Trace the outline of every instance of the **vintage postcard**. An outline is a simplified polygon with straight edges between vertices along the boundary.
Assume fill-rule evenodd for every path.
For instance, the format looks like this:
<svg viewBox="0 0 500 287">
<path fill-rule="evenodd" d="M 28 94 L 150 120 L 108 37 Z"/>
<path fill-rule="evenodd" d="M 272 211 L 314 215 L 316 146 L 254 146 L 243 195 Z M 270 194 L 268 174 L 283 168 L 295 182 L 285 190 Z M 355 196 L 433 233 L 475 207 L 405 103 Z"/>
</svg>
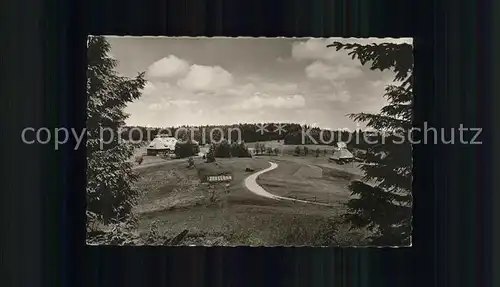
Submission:
<svg viewBox="0 0 500 287">
<path fill-rule="evenodd" d="M 101 245 L 269 246 L 411 246 L 412 218 L 412 159 L 413 47 L 411 38 L 196 38 L 89 36 L 87 43 L 88 54 L 87 87 L 87 244 Z"/>
</svg>

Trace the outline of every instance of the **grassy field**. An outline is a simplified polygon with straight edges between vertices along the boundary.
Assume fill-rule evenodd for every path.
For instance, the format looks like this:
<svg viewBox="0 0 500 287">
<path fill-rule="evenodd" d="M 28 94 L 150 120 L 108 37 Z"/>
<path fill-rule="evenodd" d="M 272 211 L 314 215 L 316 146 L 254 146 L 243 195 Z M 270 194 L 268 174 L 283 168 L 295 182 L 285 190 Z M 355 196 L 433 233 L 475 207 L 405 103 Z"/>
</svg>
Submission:
<svg viewBox="0 0 500 287">
<path fill-rule="evenodd" d="M 300 147 L 302 156 L 304 155 L 304 147 L 307 147 L 309 150 L 308 156 L 315 156 L 315 150 L 319 148 L 321 152 L 321 155 L 323 155 L 325 150 L 327 151 L 327 155 L 332 155 L 334 150 L 335 146 L 331 145 L 284 145 L 282 141 L 281 142 L 275 141 L 265 141 L 261 142 L 258 142 L 265 145 L 266 147 L 277 148 L 284 154 L 291 155 L 295 152 L 295 149 L 297 146 Z M 255 143 L 247 143 L 248 147 L 253 148 L 255 147 Z"/>
<path fill-rule="evenodd" d="M 278 164 L 278 168 L 260 176 L 257 182 L 265 189 L 274 194 L 288 197 L 337 205 L 350 198 L 350 194 L 347 189 L 350 181 L 356 178 L 356 175 L 333 163 L 328 163 L 325 158 L 305 158 L 286 156 L 274 159 L 271 157 L 269 158 Z"/>
<path fill-rule="evenodd" d="M 346 167 L 327 168 L 334 165 L 327 162 L 326 157 L 295 157 L 294 156 L 259 156 L 252 158 L 239 158 L 219 159 L 214 163 L 206 163 L 200 158 L 195 159 L 195 168 L 188 168 L 186 160 L 169 162 L 168 164 L 148 167 L 138 170 L 140 179 L 136 186 L 141 192 L 141 198 L 135 212 L 139 218 L 139 231 L 145 233 L 154 222 L 160 231 L 172 236 L 185 229 L 189 231 L 187 240 L 182 244 L 214 245 L 325 245 L 333 239 L 324 239 L 324 234 L 334 234 L 330 229 L 341 230 L 343 225 L 336 223 L 343 212 L 340 203 L 349 197 L 346 187 L 349 181 L 354 175 L 341 170 Z M 245 188 L 243 181 L 250 174 L 269 167 L 269 160 L 278 163 L 278 168 L 259 177 L 257 182 L 273 194 L 331 203 L 334 207 L 271 200 L 257 196 Z M 221 172 L 232 173 L 233 181 L 227 186 L 218 183 L 212 187 L 200 182 L 200 177 L 204 174 L 216 174 Z M 344 230 L 345 236 L 338 235 L 335 239 L 338 243 L 341 237 L 355 237 L 359 239 L 362 234 L 352 235 L 352 231 Z M 315 165 L 313 178 L 308 178 L 310 165 Z M 300 168 L 304 170 L 299 175 L 295 174 Z M 213 197 L 209 190 L 215 190 Z"/>
</svg>

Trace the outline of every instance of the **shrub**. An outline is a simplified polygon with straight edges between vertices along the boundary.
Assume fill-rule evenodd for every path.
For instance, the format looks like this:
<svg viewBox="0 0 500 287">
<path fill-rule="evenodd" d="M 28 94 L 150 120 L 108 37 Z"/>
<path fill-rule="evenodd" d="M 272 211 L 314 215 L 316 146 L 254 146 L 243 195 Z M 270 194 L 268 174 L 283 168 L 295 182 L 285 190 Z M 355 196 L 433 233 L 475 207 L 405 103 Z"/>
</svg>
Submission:
<svg viewBox="0 0 500 287">
<path fill-rule="evenodd" d="M 139 166 L 143 161 L 143 156 L 141 155 L 139 155 L 135 157 L 135 164 L 136 162 Z"/>
<path fill-rule="evenodd" d="M 165 232 L 160 232 L 158 226 L 158 221 L 153 221 L 148 232 L 144 234 L 140 234 L 136 231 L 137 227 L 137 222 L 134 220 L 125 222 L 109 224 L 106 229 L 96 230 L 91 230 L 88 234 L 87 244 L 92 245 L 117 245 L 122 246 L 129 245 L 133 246 L 140 245 L 176 245 L 181 244 L 187 234 L 186 230 L 173 237 L 167 236 Z"/>
<path fill-rule="evenodd" d="M 301 151 L 300 147 L 298 145 L 295 149 L 294 154 L 296 155 L 300 155 Z"/>
<path fill-rule="evenodd" d="M 216 161 L 215 156 L 216 144 L 214 143 L 212 143 L 209 148 L 209 150 L 207 154 L 206 155 L 206 162 L 209 163 L 214 162 Z"/>
<path fill-rule="evenodd" d="M 259 155 L 261 150 L 260 149 L 260 143 L 258 142 L 256 142 L 254 146 L 255 153 L 258 155 Z"/>
<path fill-rule="evenodd" d="M 252 157 L 252 156 L 244 142 L 240 142 L 242 143 L 233 143 L 231 146 L 231 150 L 230 152 L 232 157 Z"/>
<path fill-rule="evenodd" d="M 263 154 L 266 152 L 266 145 L 264 143 L 260 143 L 259 145 L 260 153 Z"/>
<path fill-rule="evenodd" d="M 296 215 L 283 221 L 279 219 L 272 230 L 271 238 L 273 245 L 316 246 L 360 246 L 371 244 L 370 238 L 374 233 L 365 228 L 355 228 L 351 225 L 343 223 L 341 219 L 309 219 Z"/>
<path fill-rule="evenodd" d="M 175 155 L 179 158 L 184 158 L 193 156 L 197 154 L 198 152 L 198 145 L 194 143 L 191 141 L 188 141 L 184 142 L 177 142 L 175 146 Z"/>
<path fill-rule="evenodd" d="M 216 144 L 214 142 L 214 156 L 217 158 L 227 158 L 231 157 L 231 146 L 227 140 L 222 140 L 221 142 Z"/>
<path fill-rule="evenodd" d="M 270 157 L 273 153 L 273 148 L 269 147 L 267 149 L 267 153 Z"/>
</svg>

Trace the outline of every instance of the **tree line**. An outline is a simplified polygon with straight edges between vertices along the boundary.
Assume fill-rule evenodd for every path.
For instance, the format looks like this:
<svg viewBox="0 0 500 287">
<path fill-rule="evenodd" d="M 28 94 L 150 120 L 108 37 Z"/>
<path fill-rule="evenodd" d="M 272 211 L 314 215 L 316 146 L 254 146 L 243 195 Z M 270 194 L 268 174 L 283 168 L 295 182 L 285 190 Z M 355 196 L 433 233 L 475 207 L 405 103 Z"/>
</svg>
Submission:
<svg viewBox="0 0 500 287">
<path fill-rule="evenodd" d="M 260 124 L 211 125 L 167 127 L 156 127 L 154 128 L 142 126 L 124 126 L 119 133 L 122 140 L 135 142 L 144 141 L 148 142 L 153 140 L 159 134 L 165 134 L 167 130 L 169 135 L 184 139 L 191 139 L 201 143 L 209 144 L 213 141 L 218 142 L 225 138 L 229 143 L 240 142 L 253 143 L 267 141 L 280 141 L 286 145 L 336 145 L 337 142 L 346 142 L 349 148 L 366 149 L 373 145 L 374 142 L 381 142 L 382 135 L 375 134 L 369 134 L 365 131 L 359 130 L 352 131 L 340 130 L 333 131 L 294 123 L 290 123 L 286 124 L 285 131 L 275 131 L 273 128 L 283 123 L 265 123 L 269 130 L 263 133 L 259 129 Z"/>
</svg>

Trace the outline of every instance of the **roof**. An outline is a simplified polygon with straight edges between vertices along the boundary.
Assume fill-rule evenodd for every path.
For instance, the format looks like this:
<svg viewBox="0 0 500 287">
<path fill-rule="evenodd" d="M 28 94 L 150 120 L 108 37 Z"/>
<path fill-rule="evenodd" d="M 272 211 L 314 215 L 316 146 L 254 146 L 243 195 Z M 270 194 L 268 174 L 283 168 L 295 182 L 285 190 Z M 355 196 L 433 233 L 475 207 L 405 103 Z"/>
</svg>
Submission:
<svg viewBox="0 0 500 287">
<path fill-rule="evenodd" d="M 154 137 L 156 138 L 162 138 L 171 139 L 175 139 L 175 137 L 173 137 L 167 134 L 159 134 Z"/>
<path fill-rule="evenodd" d="M 346 143 L 342 142 L 337 142 L 336 144 L 339 149 L 342 149 L 347 147 Z"/>
<path fill-rule="evenodd" d="M 329 157 L 331 158 L 329 159 L 347 159 L 354 158 L 354 157 L 351 152 L 350 152 L 346 149 L 340 149 L 342 150 L 335 151 L 333 155 Z"/>
</svg>

